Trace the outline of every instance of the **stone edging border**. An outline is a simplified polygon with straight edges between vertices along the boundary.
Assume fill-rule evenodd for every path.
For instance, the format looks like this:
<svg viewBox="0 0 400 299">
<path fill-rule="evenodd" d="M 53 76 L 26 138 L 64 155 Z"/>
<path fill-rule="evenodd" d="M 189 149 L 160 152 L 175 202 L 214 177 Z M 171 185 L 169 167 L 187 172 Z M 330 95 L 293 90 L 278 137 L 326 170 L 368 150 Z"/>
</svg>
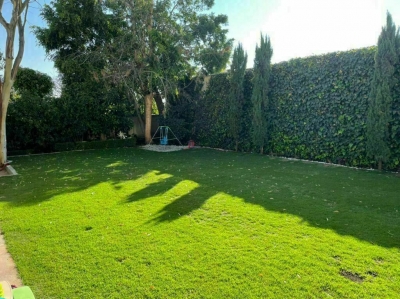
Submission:
<svg viewBox="0 0 400 299">
<path fill-rule="evenodd" d="M 6 171 L 7 171 L 9 175 L 18 175 L 18 174 L 15 170 L 11 165 L 7 165 L 6 167 Z"/>
</svg>

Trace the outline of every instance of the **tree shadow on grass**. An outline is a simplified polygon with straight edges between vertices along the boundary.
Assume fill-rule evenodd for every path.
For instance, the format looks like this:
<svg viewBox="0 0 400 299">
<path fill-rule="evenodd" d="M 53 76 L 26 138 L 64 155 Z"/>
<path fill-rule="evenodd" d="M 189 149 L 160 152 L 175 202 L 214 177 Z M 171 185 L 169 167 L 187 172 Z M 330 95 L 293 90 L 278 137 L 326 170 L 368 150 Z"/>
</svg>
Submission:
<svg viewBox="0 0 400 299">
<path fill-rule="evenodd" d="M 156 153 L 133 149 L 120 149 L 67 153 L 55 155 L 16 158 L 14 164 L 20 175 L 0 179 L 0 201 L 17 207 L 38 204 L 44 201 L 51 200 L 57 195 L 82 191 L 101 183 L 108 182 L 114 186 L 116 192 L 120 192 L 120 185 L 129 182 L 133 184 L 151 171 L 157 171 L 161 179 L 127 193 L 122 201 L 127 203 L 165 195 L 170 200 L 151 221 L 158 223 L 173 221 L 200 209 L 208 199 L 221 192 L 243 199 L 247 203 L 261 206 L 266 210 L 299 216 L 311 226 L 332 230 L 340 234 L 354 237 L 380 246 L 400 248 L 400 179 L 392 174 L 363 171 L 336 167 L 326 167 L 312 163 L 292 162 L 256 155 L 206 150 L 185 151 L 173 153 Z"/>
<path fill-rule="evenodd" d="M 126 149 L 119 149 L 115 150 L 104 150 L 73 152 L 69 152 L 58 154 L 17 157 L 13 158 L 13 164 L 19 175 L 0 180 L 0 202 L 6 202 L 15 207 L 34 205 L 53 199 L 59 195 L 83 191 L 99 184 L 107 182 L 115 186 L 116 191 L 120 183 L 133 180 L 142 177 L 148 173 L 148 167 L 135 167 L 132 163 L 136 156 L 142 156 L 138 150 Z"/>
<path fill-rule="evenodd" d="M 195 183 L 191 183 L 193 187 L 189 189 L 185 192 L 178 195 L 176 199 L 166 205 L 160 210 L 158 212 L 156 216 L 147 223 L 154 223 L 171 222 L 180 218 L 186 216 L 190 214 L 194 211 L 200 209 L 206 201 L 210 198 L 215 195 L 215 191 L 211 189 L 204 188 L 204 187 Z"/>
<path fill-rule="evenodd" d="M 147 198 L 154 197 L 162 194 L 166 192 L 179 182 L 180 181 L 173 177 L 168 177 L 160 181 L 149 184 L 144 188 L 132 193 L 127 197 L 126 196 L 125 202 L 134 202 L 146 199 Z"/>
<path fill-rule="evenodd" d="M 157 223 L 173 221 L 198 209 L 210 198 L 221 192 L 243 199 L 245 203 L 262 206 L 265 210 L 299 216 L 311 226 L 319 228 L 332 230 L 341 235 L 351 236 L 380 246 L 400 248 L 400 183 L 399 178 L 392 174 L 386 173 L 369 172 L 333 166 L 329 167 L 313 163 L 292 162 L 255 155 L 246 155 L 234 153 L 215 153 L 216 159 L 203 160 L 201 166 L 206 169 L 207 174 L 203 175 L 199 172 L 190 172 L 190 167 L 182 170 L 186 166 L 180 166 L 179 173 L 173 167 L 167 171 L 170 175 L 198 183 L 199 187 L 190 194 L 183 195 L 160 210 L 158 215 L 150 221 Z M 245 164 L 241 171 L 230 167 L 242 159 Z"/>
</svg>

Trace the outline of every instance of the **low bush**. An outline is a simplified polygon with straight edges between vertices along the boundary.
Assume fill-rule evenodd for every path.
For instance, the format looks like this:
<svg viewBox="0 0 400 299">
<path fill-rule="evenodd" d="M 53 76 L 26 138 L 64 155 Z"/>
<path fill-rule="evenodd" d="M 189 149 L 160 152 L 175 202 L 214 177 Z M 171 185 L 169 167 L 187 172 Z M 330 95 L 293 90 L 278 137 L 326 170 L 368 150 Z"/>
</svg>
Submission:
<svg viewBox="0 0 400 299">
<path fill-rule="evenodd" d="M 132 147 L 136 146 L 136 138 L 132 137 L 133 138 L 119 139 L 111 139 L 103 141 L 89 141 L 77 142 L 55 143 L 55 150 L 59 152 L 75 150 L 85 150 L 100 149 L 113 148 Z"/>
<path fill-rule="evenodd" d="M 34 153 L 36 152 L 32 149 L 28 149 L 26 150 L 16 150 L 8 151 L 8 156 L 16 156 L 29 155 Z"/>
</svg>

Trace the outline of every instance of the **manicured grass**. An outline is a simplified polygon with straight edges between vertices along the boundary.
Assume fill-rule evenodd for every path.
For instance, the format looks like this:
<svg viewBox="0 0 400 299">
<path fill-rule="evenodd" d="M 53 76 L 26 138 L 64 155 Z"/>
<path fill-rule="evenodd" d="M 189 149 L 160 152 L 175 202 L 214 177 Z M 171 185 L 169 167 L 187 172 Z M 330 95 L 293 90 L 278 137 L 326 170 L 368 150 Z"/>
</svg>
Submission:
<svg viewBox="0 0 400 299">
<path fill-rule="evenodd" d="M 14 158 L 13 164 L 20 176 L 0 178 L 0 227 L 25 284 L 30 285 L 37 298 L 330 298 L 400 298 L 400 179 L 398 175 L 314 164 L 256 155 L 199 149 L 168 153 L 149 152 L 138 149 L 115 149 Z"/>
</svg>

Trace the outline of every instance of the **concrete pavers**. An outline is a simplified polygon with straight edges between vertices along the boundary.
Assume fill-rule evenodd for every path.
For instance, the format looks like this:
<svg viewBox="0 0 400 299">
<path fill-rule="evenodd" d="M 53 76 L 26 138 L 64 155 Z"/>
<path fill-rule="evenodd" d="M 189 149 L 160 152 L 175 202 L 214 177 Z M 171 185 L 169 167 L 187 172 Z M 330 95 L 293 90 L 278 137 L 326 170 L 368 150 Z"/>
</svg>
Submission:
<svg viewBox="0 0 400 299">
<path fill-rule="evenodd" d="M 21 280 L 19 276 L 14 262 L 10 254 L 8 253 L 3 235 L 0 232 L 0 281 L 7 281 L 12 285 L 19 287 L 23 285 Z"/>
</svg>

